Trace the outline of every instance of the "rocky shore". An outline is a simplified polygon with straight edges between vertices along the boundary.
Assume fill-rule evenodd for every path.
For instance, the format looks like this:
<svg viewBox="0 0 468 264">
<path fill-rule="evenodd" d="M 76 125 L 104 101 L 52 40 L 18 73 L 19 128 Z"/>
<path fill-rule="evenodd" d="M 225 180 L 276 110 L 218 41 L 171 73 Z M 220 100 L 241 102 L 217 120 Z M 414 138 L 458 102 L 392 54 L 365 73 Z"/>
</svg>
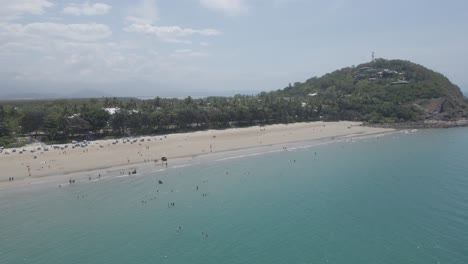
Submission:
<svg viewBox="0 0 468 264">
<path fill-rule="evenodd" d="M 412 122 L 394 123 L 377 124 L 373 123 L 365 123 L 364 126 L 375 127 L 383 128 L 404 129 L 410 129 L 433 128 L 442 128 L 461 127 L 468 126 L 468 119 L 459 119 L 457 120 L 428 120 Z"/>
</svg>

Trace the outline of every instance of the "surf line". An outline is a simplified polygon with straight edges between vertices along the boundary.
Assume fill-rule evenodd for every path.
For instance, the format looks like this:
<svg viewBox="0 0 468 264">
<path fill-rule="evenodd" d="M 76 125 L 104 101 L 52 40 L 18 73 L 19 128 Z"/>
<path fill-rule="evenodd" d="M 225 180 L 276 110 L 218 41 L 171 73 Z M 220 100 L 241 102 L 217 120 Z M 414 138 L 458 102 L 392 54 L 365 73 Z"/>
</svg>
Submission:
<svg viewBox="0 0 468 264">
<path fill-rule="evenodd" d="M 309 148 L 317 146 L 319 146 L 334 143 L 332 142 L 325 142 L 321 143 L 313 144 L 311 145 L 301 146 L 288 148 L 288 150 L 306 149 Z"/>
<path fill-rule="evenodd" d="M 228 160 L 241 158 L 253 156 L 256 156 L 269 153 L 270 152 L 262 152 L 258 153 L 254 153 L 242 155 L 229 157 L 218 159 L 214 161 L 223 161 Z"/>
<path fill-rule="evenodd" d="M 195 162 L 197 163 L 192 163 L 180 165 L 175 166 L 171 167 L 175 169 L 177 168 L 181 168 L 190 166 L 199 164 L 202 162 Z"/>
<path fill-rule="evenodd" d="M 283 149 L 279 149 L 277 150 L 273 150 L 262 152 L 247 154 L 229 157 L 219 159 L 215 160 L 216 162 L 220 161 L 224 161 L 233 159 L 237 159 L 242 158 L 254 156 L 263 155 L 271 153 L 275 153 L 282 152 L 285 150 Z M 334 143 L 332 142 L 322 142 L 324 143 L 319 143 L 303 146 L 295 147 L 291 147 L 286 150 L 290 151 L 301 149 L 304 149 L 327 144 Z"/>
<path fill-rule="evenodd" d="M 51 180 L 49 181 L 34 181 L 29 183 L 29 184 L 34 185 L 44 184 L 48 183 L 59 182 L 59 180 Z"/>
</svg>

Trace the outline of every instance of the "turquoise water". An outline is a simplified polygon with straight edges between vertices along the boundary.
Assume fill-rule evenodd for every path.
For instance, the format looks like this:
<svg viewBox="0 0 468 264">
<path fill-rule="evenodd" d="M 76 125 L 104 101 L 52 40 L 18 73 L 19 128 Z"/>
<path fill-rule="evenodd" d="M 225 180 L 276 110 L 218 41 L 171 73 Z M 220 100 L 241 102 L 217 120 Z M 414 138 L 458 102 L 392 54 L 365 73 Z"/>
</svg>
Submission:
<svg viewBox="0 0 468 264">
<path fill-rule="evenodd" d="M 399 133 L 376 139 L 368 139 L 355 142 L 341 142 L 304 149 L 196 165 L 137 177 L 119 178 L 61 188 L 51 187 L 19 192 L 0 191 L 0 263 L 204 263 L 361 263 L 468 263 L 468 129 L 428 130 L 409 134 Z M 168 209 L 168 203 L 176 204 Z"/>
</svg>

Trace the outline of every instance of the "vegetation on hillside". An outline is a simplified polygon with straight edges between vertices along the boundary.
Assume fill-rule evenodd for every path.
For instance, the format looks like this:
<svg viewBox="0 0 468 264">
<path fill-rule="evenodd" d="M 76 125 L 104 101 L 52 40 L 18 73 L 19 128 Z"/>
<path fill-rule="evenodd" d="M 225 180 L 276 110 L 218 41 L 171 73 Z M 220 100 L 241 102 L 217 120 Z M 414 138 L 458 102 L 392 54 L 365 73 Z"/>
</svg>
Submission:
<svg viewBox="0 0 468 264">
<path fill-rule="evenodd" d="M 437 119 L 446 120 L 455 119 L 465 116 L 466 102 L 459 88 L 442 75 L 426 68 L 408 61 L 377 59 L 377 60 L 354 67 L 345 68 L 325 75 L 319 78 L 314 77 L 303 83 L 296 83 L 274 93 L 279 96 L 288 96 L 298 98 L 318 94 L 310 99 L 310 104 L 326 106 L 329 112 L 321 114 L 328 119 L 335 117 L 339 119 L 361 120 L 371 122 L 397 122 L 414 121 L 424 119 Z"/>
<path fill-rule="evenodd" d="M 23 136 L 41 137 L 44 141 L 55 142 L 66 142 L 72 139 L 94 139 L 98 138 L 154 134 L 215 128 L 223 128 L 307 121 L 317 121 L 348 120 L 387 123 L 435 119 L 448 120 L 466 117 L 466 100 L 458 88 L 442 75 L 407 61 L 378 59 L 372 62 L 353 67 L 345 68 L 325 75 L 319 78 L 315 77 L 303 83 L 295 83 L 281 90 L 270 92 L 263 92 L 254 96 L 237 95 L 233 97 L 220 97 L 173 99 L 157 98 L 150 100 L 142 100 L 127 98 L 113 98 L 73 100 L 19 101 L 0 103 L 0 146 L 7 146 L 13 144 L 16 138 Z"/>
</svg>

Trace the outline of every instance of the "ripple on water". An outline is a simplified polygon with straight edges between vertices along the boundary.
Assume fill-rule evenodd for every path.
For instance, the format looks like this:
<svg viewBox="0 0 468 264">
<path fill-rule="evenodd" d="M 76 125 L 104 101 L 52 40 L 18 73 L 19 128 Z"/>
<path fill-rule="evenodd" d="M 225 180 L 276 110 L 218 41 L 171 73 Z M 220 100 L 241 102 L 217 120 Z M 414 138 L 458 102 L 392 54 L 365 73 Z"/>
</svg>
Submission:
<svg viewBox="0 0 468 264">
<path fill-rule="evenodd" d="M 63 188 L 3 194 L 0 204 L 0 263 L 236 263 L 468 263 L 468 162 L 468 129 L 425 130 L 414 133 L 390 135 L 376 140 L 345 142 L 277 152 L 220 160 L 214 163 L 202 163 L 142 175 L 110 179 Z"/>
</svg>

